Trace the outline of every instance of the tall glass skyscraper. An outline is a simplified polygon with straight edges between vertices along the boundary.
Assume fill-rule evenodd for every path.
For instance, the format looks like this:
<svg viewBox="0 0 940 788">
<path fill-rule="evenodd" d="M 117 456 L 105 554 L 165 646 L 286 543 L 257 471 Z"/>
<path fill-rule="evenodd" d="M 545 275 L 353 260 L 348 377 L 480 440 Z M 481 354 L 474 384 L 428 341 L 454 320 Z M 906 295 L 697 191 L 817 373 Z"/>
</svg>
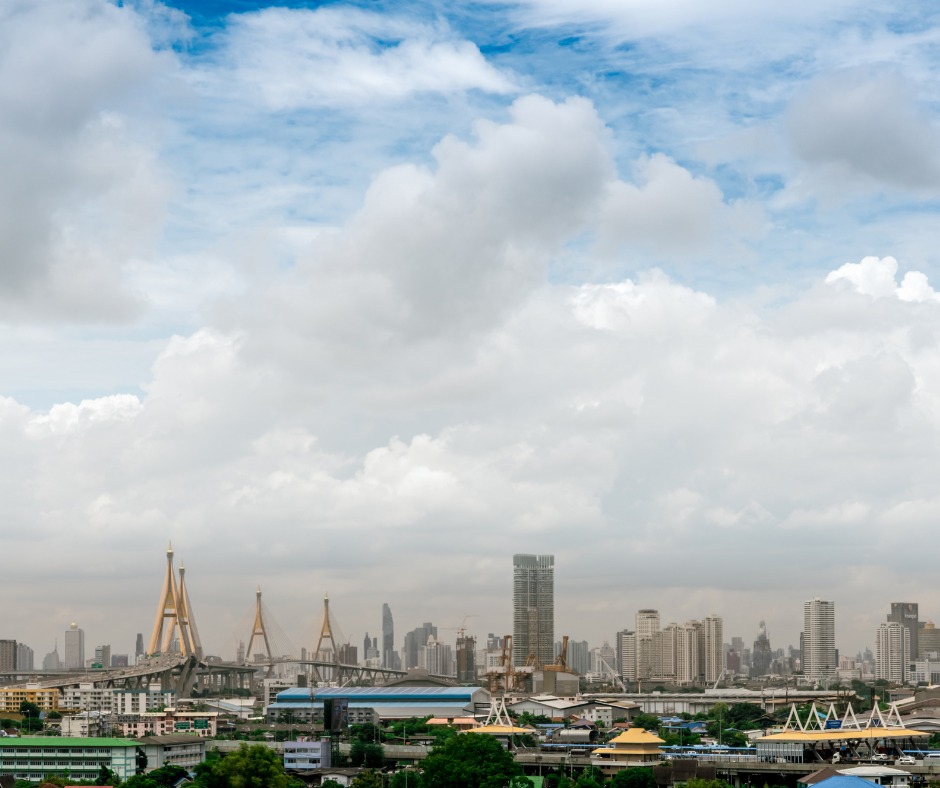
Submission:
<svg viewBox="0 0 940 788">
<path fill-rule="evenodd" d="M 391 669 L 396 669 L 396 664 L 394 642 L 394 627 L 392 614 L 389 605 L 383 602 L 382 615 L 382 631 L 383 635 L 382 644 L 382 661 L 383 667 Z"/>
<path fill-rule="evenodd" d="M 529 654 L 535 654 L 543 665 L 550 664 L 554 661 L 554 556 L 517 554 L 513 558 L 514 573 L 513 590 L 514 615 L 513 632 L 513 666 L 524 665 Z"/>
</svg>

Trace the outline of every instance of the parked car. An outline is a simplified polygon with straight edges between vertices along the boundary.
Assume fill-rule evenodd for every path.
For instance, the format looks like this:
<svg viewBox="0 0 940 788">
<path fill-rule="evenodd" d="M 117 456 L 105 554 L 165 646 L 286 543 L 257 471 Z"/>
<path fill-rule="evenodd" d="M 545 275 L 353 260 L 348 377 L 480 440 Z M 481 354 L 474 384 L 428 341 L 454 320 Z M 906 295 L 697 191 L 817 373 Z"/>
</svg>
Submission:
<svg viewBox="0 0 940 788">
<path fill-rule="evenodd" d="M 903 755 L 896 760 L 895 763 L 896 766 L 907 765 L 916 765 L 917 761 L 913 756 L 907 755 Z"/>
<path fill-rule="evenodd" d="M 871 756 L 870 760 L 877 762 L 885 762 L 889 760 L 889 755 L 882 753 L 876 753 Z"/>
</svg>

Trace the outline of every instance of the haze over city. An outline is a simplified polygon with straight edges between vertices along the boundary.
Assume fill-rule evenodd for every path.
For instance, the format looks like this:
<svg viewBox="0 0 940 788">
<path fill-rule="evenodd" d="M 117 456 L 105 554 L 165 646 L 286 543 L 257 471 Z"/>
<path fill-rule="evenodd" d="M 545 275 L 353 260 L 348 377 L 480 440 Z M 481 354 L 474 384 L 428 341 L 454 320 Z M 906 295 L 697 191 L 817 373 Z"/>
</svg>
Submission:
<svg viewBox="0 0 940 788">
<path fill-rule="evenodd" d="M 940 617 L 935 578 L 940 466 L 940 224 L 936 219 L 940 181 L 935 14 L 872 3 L 593 2 L 375 3 L 138 2 L 15 0 L 0 5 L 0 493 L 3 504 L 3 636 L 30 644 L 40 659 L 75 621 L 93 644 L 133 655 L 135 635 L 153 626 L 169 539 L 182 562 L 207 653 L 219 654 L 253 604 L 257 585 L 288 636 L 296 639 L 319 618 L 324 592 L 352 643 L 381 633 L 383 602 L 394 610 L 397 638 L 428 621 L 485 636 L 513 632 L 513 554 L 554 555 L 554 632 L 599 647 L 650 607 L 666 622 L 721 615 L 725 634 L 752 643 L 763 619 L 774 648 L 798 647 L 805 600 L 835 602 L 835 646 L 844 655 L 875 648 L 874 634 L 896 599 L 919 602 L 921 622 Z"/>
</svg>

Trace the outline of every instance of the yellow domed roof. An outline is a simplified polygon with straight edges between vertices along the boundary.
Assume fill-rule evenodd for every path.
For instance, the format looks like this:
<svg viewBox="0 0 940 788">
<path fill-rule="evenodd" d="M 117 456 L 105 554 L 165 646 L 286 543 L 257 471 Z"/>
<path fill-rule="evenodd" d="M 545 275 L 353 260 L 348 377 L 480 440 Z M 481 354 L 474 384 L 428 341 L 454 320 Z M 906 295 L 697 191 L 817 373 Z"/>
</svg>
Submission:
<svg viewBox="0 0 940 788">
<path fill-rule="evenodd" d="M 932 621 L 928 620 L 923 628 L 928 629 L 937 629 Z"/>
</svg>

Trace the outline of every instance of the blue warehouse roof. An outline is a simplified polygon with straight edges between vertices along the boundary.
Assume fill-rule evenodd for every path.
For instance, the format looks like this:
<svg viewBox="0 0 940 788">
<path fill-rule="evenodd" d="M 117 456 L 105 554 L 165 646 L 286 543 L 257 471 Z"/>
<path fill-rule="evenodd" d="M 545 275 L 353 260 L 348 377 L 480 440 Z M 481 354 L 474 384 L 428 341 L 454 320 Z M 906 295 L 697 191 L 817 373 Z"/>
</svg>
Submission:
<svg viewBox="0 0 940 788">
<path fill-rule="evenodd" d="M 482 692 L 480 687 L 394 687 L 358 687 L 336 688 L 319 688 L 314 691 L 316 699 L 348 698 L 351 705 L 353 701 L 370 701 L 370 705 L 378 704 L 385 705 L 391 701 L 424 701 L 461 700 L 469 703 L 477 693 Z M 290 688 L 277 693 L 277 702 L 310 702 L 311 688 Z"/>
</svg>

